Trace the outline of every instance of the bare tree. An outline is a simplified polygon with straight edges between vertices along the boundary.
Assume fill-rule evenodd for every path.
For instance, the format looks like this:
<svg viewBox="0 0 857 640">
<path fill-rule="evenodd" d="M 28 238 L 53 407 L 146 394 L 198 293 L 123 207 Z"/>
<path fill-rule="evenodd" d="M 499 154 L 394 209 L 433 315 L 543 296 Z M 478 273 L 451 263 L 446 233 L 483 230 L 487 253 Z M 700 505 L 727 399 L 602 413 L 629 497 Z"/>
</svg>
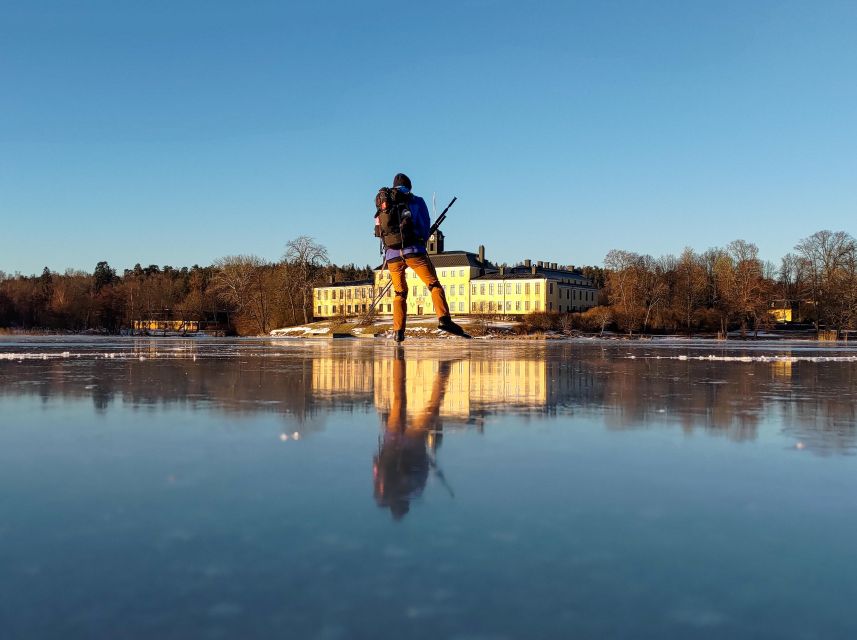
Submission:
<svg viewBox="0 0 857 640">
<path fill-rule="evenodd" d="M 814 305 L 816 332 L 822 322 L 841 323 L 842 316 L 837 307 L 842 302 L 842 294 L 847 288 L 845 282 L 849 257 L 855 250 L 855 239 L 844 231 L 834 232 L 822 230 L 802 240 L 796 245 L 796 249 L 801 258 L 807 277 L 808 292 Z"/>
<path fill-rule="evenodd" d="M 279 283 L 274 282 L 272 266 L 258 256 L 250 255 L 226 256 L 215 263 L 216 270 L 212 280 L 212 287 L 219 298 L 233 308 L 237 314 L 239 324 L 247 325 L 253 333 L 264 334 L 270 330 L 271 301 L 275 298 L 275 289 Z"/>
<path fill-rule="evenodd" d="M 309 323 L 309 311 L 312 299 L 312 290 L 323 267 L 329 264 L 328 254 L 325 247 L 317 243 L 310 236 L 300 236 L 287 243 L 284 261 L 295 268 L 290 273 L 296 280 L 294 287 L 299 292 L 303 311 L 304 323 Z"/>
</svg>

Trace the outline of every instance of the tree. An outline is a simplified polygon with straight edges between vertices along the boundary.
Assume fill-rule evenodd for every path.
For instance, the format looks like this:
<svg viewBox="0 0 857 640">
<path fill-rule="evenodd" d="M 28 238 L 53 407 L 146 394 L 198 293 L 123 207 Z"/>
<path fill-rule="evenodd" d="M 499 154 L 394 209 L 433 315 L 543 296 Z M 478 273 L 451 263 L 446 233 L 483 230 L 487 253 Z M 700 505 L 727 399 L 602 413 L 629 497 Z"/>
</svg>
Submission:
<svg viewBox="0 0 857 640">
<path fill-rule="evenodd" d="M 237 315 L 236 326 L 240 333 L 249 333 L 264 334 L 270 330 L 270 320 L 271 304 L 277 285 L 271 277 L 272 266 L 257 256 L 251 255 L 226 256 L 215 263 L 216 270 L 212 280 L 212 285 L 218 297 L 232 308 Z"/>
<path fill-rule="evenodd" d="M 312 290 L 318 279 L 322 268 L 330 263 L 326 248 L 316 242 L 310 236 L 300 236 L 287 243 L 284 261 L 295 268 L 292 272 L 292 277 L 296 278 L 295 287 L 300 293 L 304 322 L 308 324 L 312 300 Z"/>
<path fill-rule="evenodd" d="M 834 232 L 822 230 L 800 241 L 795 247 L 799 255 L 807 277 L 807 288 L 815 309 L 815 327 L 818 332 L 821 323 L 833 323 L 840 326 L 843 316 L 839 308 L 847 291 L 847 274 L 850 257 L 855 251 L 855 239 L 844 231 Z"/>
<path fill-rule="evenodd" d="M 96 293 L 100 292 L 103 287 L 113 283 L 116 278 L 116 273 L 114 269 L 112 269 L 106 261 L 97 262 L 93 275 L 93 286 Z"/>
</svg>

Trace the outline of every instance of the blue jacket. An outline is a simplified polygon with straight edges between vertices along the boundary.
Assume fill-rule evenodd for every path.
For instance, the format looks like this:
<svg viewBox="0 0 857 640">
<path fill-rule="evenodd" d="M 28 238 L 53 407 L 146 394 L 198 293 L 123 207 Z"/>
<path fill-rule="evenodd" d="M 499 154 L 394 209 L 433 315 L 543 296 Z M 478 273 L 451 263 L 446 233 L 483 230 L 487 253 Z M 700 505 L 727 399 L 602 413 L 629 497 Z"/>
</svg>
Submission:
<svg viewBox="0 0 857 640">
<path fill-rule="evenodd" d="M 431 225 L 431 221 L 428 208 L 424 200 L 420 197 L 413 194 L 409 206 L 411 213 L 414 232 L 418 237 L 423 239 L 422 243 L 404 247 L 401 251 L 398 249 L 387 249 L 385 257 L 388 261 L 396 258 L 427 253 L 425 244 L 428 240 L 428 236 Z M 409 190 L 401 186 L 397 189 L 407 194 Z"/>
</svg>

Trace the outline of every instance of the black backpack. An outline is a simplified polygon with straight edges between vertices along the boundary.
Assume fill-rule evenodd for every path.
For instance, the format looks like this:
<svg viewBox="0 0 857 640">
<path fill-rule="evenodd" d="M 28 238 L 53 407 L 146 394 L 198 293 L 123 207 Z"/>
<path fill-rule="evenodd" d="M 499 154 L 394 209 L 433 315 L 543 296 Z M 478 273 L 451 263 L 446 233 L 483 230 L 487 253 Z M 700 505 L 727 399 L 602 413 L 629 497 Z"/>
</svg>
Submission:
<svg viewBox="0 0 857 640">
<path fill-rule="evenodd" d="M 375 197 L 376 211 L 375 236 L 381 238 L 386 248 L 399 249 L 420 243 L 414 232 L 409 205 L 412 197 L 410 193 L 405 193 L 396 188 L 381 187 Z"/>
</svg>

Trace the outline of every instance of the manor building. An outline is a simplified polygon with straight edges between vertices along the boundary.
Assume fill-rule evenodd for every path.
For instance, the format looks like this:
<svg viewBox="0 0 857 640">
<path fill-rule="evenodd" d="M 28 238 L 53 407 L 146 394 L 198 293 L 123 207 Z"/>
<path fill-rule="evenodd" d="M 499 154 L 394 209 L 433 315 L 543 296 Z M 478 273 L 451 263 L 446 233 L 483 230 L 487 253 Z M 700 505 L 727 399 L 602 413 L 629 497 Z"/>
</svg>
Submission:
<svg viewBox="0 0 857 640">
<path fill-rule="evenodd" d="M 598 290 L 581 272 L 552 263 L 526 261 L 513 267 L 497 267 L 486 259 L 483 245 L 476 253 L 464 251 L 444 251 L 444 235 L 438 230 L 427 243 L 429 257 L 435 267 L 452 315 L 522 315 L 539 311 L 558 312 L 583 311 L 597 304 Z M 389 271 L 381 265 L 374 270 L 373 278 L 347 282 L 333 282 L 314 288 L 313 307 L 316 319 L 357 316 L 368 311 L 375 297 L 390 281 Z M 429 290 L 411 269 L 405 274 L 408 287 L 408 316 L 435 315 Z M 378 315 L 391 315 L 394 293 L 391 286 L 377 304 L 375 310 Z"/>
</svg>

